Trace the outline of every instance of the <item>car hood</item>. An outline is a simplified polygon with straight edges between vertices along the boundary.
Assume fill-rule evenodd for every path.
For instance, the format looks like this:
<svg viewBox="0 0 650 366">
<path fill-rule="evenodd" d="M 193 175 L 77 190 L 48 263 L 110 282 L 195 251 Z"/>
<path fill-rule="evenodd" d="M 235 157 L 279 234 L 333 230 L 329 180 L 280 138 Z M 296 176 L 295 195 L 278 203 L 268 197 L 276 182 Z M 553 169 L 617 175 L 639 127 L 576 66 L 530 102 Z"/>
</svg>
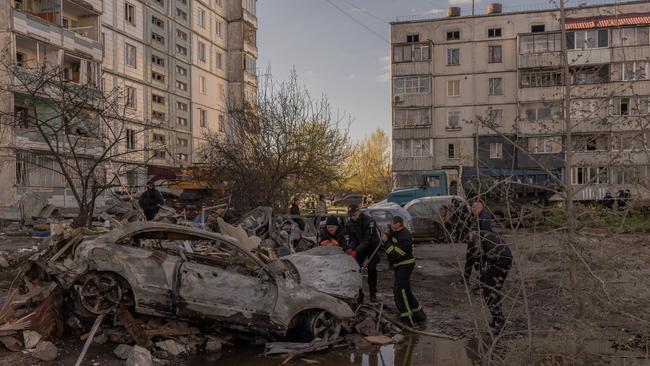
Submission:
<svg viewBox="0 0 650 366">
<path fill-rule="evenodd" d="M 338 247 L 319 247 L 309 250 L 281 258 L 290 262 L 296 269 L 300 277 L 300 283 L 327 294 L 346 300 L 352 300 L 357 296 L 359 291 L 362 287 L 362 277 L 357 262 L 350 256 L 346 254 Z"/>
</svg>

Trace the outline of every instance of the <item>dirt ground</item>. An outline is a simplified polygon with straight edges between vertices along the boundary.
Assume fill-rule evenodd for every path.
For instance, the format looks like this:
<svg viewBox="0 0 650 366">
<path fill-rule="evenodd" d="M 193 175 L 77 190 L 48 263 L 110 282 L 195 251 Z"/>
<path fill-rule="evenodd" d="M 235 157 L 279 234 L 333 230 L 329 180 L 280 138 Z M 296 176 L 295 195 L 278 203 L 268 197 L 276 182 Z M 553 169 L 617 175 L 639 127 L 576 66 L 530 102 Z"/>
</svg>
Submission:
<svg viewBox="0 0 650 366">
<path fill-rule="evenodd" d="M 291 364 L 354 365 L 364 366 L 387 365 L 438 365 L 467 366 L 480 363 L 494 365 L 650 365 L 650 237 L 637 235 L 612 235 L 593 231 L 581 235 L 575 252 L 581 254 L 576 276 L 578 288 L 570 288 L 570 260 L 561 234 L 530 232 L 504 235 L 513 250 L 515 257 L 514 267 L 506 282 L 504 308 L 509 322 L 502 336 L 494 340 L 487 332 L 487 317 L 479 295 L 473 292 L 474 283 L 470 283 L 468 292 L 461 280 L 461 267 L 464 262 L 465 244 L 420 244 L 416 246 L 417 266 L 413 276 L 412 285 L 428 316 L 427 331 L 443 333 L 461 338 L 458 343 L 425 337 L 409 337 L 403 344 L 381 348 L 359 345 L 322 354 L 310 355 Z M 243 365 L 278 365 L 282 358 L 265 359 L 259 356 L 264 347 L 238 344 L 233 348 L 226 348 L 220 356 L 201 355 L 169 362 L 160 360 L 155 364 L 193 365 L 200 364 Z M 54 363 L 39 363 L 28 355 L 0 350 L 0 365 L 73 365 L 82 346 L 80 340 L 71 339 L 57 342 L 62 357 Z M 122 365 L 110 352 L 115 345 L 92 345 L 84 365 Z M 393 275 L 382 257 L 380 277 L 381 300 L 393 307 L 392 291 Z M 0 288 L 8 286 L 6 280 Z"/>
</svg>

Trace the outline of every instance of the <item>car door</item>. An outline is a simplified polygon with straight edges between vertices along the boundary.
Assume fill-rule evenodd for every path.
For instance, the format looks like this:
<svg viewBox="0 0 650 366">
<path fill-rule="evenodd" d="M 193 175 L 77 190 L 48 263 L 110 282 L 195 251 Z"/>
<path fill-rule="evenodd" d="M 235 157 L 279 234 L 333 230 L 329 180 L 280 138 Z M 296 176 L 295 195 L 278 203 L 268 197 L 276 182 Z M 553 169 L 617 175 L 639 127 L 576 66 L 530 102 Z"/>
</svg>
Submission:
<svg viewBox="0 0 650 366">
<path fill-rule="evenodd" d="M 199 316 L 224 321 L 228 323 L 246 325 L 254 320 L 263 322 L 269 320 L 274 308 L 277 297 L 277 287 L 272 277 L 250 255 L 239 248 L 225 241 L 213 240 L 208 243 L 193 243 L 193 252 L 186 251 L 184 255 L 187 259 L 180 268 L 177 293 L 178 297 L 177 313 L 181 316 L 194 317 Z"/>
</svg>

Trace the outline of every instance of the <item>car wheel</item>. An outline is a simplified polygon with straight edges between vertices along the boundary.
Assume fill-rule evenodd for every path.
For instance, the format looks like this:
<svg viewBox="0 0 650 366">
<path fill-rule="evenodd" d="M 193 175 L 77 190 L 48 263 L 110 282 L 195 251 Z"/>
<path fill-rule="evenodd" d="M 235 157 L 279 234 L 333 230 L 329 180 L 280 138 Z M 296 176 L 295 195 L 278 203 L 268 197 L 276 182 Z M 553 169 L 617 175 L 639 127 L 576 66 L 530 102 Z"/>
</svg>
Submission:
<svg viewBox="0 0 650 366">
<path fill-rule="evenodd" d="M 75 286 L 76 298 L 76 307 L 80 315 L 90 314 L 95 316 L 115 310 L 119 307 L 122 302 L 124 292 L 119 280 L 111 274 L 107 273 L 90 273 L 83 277 L 79 284 Z"/>
<path fill-rule="evenodd" d="M 339 336 L 342 326 L 341 321 L 337 319 L 330 313 L 326 311 L 316 311 L 311 314 L 306 323 L 307 327 L 308 327 L 307 332 L 312 339 L 320 338 L 326 341 L 335 339 Z"/>
</svg>

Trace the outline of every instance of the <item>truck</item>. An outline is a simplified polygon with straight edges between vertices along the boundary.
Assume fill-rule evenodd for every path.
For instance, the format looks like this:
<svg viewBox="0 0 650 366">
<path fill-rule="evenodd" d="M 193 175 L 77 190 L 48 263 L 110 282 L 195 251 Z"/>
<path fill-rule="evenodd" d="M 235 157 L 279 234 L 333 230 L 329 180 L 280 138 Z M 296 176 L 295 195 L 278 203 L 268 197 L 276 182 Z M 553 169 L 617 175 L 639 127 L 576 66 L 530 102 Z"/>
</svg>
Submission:
<svg viewBox="0 0 650 366">
<path fill-rule="evenodd" d="M 419 186 L 396 189 L 388 195 L 387 200 L 389 202 L 396 203 L 402 206 L 415 199 L 425 197 L 436 196 L 457 195 L 462 193 L 461 176 L 457 170 L 435 170 L 421 174 Z"/>
</svg>

